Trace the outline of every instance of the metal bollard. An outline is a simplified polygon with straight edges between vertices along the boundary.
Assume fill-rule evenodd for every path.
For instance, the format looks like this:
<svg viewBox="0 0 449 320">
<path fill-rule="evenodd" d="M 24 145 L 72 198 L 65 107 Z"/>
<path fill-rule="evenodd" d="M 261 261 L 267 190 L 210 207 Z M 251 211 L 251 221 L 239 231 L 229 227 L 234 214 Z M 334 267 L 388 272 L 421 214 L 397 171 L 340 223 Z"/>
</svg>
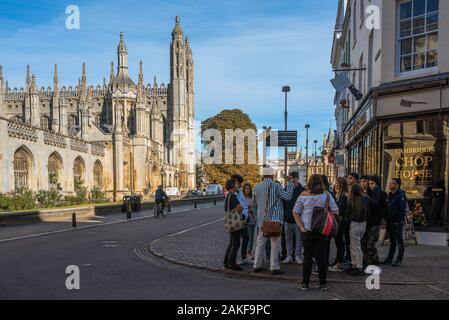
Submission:
<svg viewBox="0 0 449 320">
<path fill-rule="evenodd" d="M 168 208 L 167 209 L 170 214 L 171 210 L 171 203 L 168 203 L 168 207 L 167 205 Z"/>
<path fill-rule="evenodd" d="M 214 206 L 216 206 L 217 202 L 217 198 L 214 198 Z"/>
<path fill-rule="evenodd" d="M 198 204 L 196 199 L 194 202 L 194 208 L 197 209 Z"/>
<path fill-rule="evenodd" d="M 76 213 L 74 211 L 72 214 L 72 227 L 75 228 L 77 227 Z"/>
<path fill-rule="evenodd" d="M 131 219 L 131 213 L 132 211 L 131 208 L 132 210 L 131 206 L 131 202 L 128 202 L 127 205 L 127 213 L 126 217 L 127 219 Z"/>
</svg>

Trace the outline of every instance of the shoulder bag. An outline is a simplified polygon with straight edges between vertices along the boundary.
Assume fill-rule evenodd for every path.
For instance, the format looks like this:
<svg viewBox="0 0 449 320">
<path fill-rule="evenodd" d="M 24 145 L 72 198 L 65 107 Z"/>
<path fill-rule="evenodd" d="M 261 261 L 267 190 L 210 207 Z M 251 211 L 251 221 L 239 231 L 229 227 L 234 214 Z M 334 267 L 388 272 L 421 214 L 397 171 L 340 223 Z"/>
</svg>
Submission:
<svg viewBox="0 0 449 320">
<path fill-rule="evenodd" d="M 271 192 L 271 183 L 268 190 L 268 191 L 266 203 L 265 210 L 264 220 L 262 224 L 261 229 L 265 238 L 270 238 L 279 237 L 282 233 L 282 227 L 281 223 L 268 221 L 267 220 L 269 213 L 269 200 Z"/>
<path fill-rule="evenodd" d="M 326 192 L 327 195 L 325 207 L 314 207 L 312 217 L 312 232 L 318 233 L 327 237 L 332 236 L 336 236 L 338 231 L 339 225 L 338 221 L 334 214 L 330 210 L 330 195 Z"/>
<path fill-rule="evenodd" d="M 239 213 L 237 209 L 230 210 L 230 199 L 232 194 L 229 194 L 226 200 L 227 202 L 224 218 L 225 232 L 230 233 L 241 230 L 241 229 L 245 228 L 245 221 L 241 218 L 241 214 Z"/>
</svg>

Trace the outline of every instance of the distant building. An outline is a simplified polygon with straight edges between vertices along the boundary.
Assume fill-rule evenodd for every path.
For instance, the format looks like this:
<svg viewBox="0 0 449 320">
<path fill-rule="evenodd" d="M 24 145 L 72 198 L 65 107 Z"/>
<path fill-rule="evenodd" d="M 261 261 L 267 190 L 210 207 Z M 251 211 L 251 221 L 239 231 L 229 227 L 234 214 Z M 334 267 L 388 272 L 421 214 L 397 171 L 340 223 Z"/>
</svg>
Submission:
<svg viewBox="0 0 449 320">
<path fill-rule="evenodd" d="M 337 74 L 347 74 L 352 83 L 363 95 L 358 101 L 349 89 L 335 94 L 335 115 L 337 123 L 336 141 L 334 150 L 339 174 L 353 172 L 365 175 L 378 174 L 382 179 L 382 188 L 386 188 L 390 178 L 400 178 L 410 201 L 410 208 L 423 207 L 428 218 L 435 214 L 448 223 L 448 201 L 441 201 L 441 191 L 444 199 L 449 199 L 449 59 L 449 0 L 375 0 L 369 1 L 339 0 L 331 57 L 331 63 Z M 369 27 L 372 21 L 380 24 L 375 28 Z"/>
<path fill-rule="evenodd" d="M 157 85 L 155 78 L 152 85 L 145 83 L 141 62 L 137 84 L 128 75 L 127 50 L 123 34 L 121 34 L 117 50 L 118 63 L 116 73 L 112 63 L 109 81 L 95 87 L 88 84 L 86 66 L 82 66 L 81 78 L 76 86 L 60 86 L 57 68 L 55 64 L 53 87 L 38 89 L 36 75 L 31 75 L 29 65 L 27 69 L 25 89 L 10 89 L 0 67 L 0 169 L 1 175 L 0 193 L 9 193 L 23 186 L 35 190 L 48 189 L 55 185 L 60 185 L 64 193 L 72 193 L 79 183 L 89 188 L 98 187 L 114 198 L 131 191 L 145 193 L 153 192 L 161 182 L 166 186 L 176 186 L 182 190 L 195 189 L 194 78 L 193 57 L 189 42 L 183 35 L 179 17 L 172 32 L 170 51 L 170 83 Z"/>
</svg>

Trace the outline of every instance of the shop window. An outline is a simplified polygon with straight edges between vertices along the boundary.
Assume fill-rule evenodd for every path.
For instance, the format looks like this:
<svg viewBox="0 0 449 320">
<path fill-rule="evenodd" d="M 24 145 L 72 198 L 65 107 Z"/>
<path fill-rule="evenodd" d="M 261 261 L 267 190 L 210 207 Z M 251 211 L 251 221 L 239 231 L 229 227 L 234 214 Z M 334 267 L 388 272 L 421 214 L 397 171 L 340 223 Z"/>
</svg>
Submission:
<svg viewBox="0 0 449 320">
<path fill-rule="evenodd" d="M 384 132 L 383 147 L 383 169 L 384 187 L 386 187 L 389 180 L 393 178 L 400 178 L 402 182 L 402 188 L 407 194 L 411 211 L 419 204 L 423 209 L 429 221 L 433 214 L 443 215 L 443 207 L 436 206 L 437 202 L 436 197 L 439 186 L 445 184 L 445 173 L 448 169 L 446 166 L 448 143 L 443 132 L 444 128 L 441 119 L 437 118 L 400 122 L 389 125 Z"/>
</svg>

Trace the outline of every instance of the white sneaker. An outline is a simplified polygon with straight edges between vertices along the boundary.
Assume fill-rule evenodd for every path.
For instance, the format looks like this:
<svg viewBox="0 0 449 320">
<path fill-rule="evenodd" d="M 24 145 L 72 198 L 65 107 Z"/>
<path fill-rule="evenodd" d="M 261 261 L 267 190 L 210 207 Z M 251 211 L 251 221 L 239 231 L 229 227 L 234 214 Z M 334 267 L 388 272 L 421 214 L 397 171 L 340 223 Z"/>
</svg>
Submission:
<svg viewBox="0 0 449 320">
<path fill-rule="evenodd" d="M 334 272 L 340 272 L 344 271 L 343 267 L 339 264 L 338 263 L 333 266 L 329 266 L 328 269 L 329 271 Z"/>
<path fill-rule="evenodd" d="M 293 262 L 293 258 L 290 256 L 289 256 L 281 263 L 286 264 Z"/>
<path fill-rule="evenodd" d="M 297 256 L 295 259 L 295 261 L 298 265 L 302 265 L 304 263 L 303 260 L 302 258 L 301 260 L 301 258 Z"/>
</svg>

